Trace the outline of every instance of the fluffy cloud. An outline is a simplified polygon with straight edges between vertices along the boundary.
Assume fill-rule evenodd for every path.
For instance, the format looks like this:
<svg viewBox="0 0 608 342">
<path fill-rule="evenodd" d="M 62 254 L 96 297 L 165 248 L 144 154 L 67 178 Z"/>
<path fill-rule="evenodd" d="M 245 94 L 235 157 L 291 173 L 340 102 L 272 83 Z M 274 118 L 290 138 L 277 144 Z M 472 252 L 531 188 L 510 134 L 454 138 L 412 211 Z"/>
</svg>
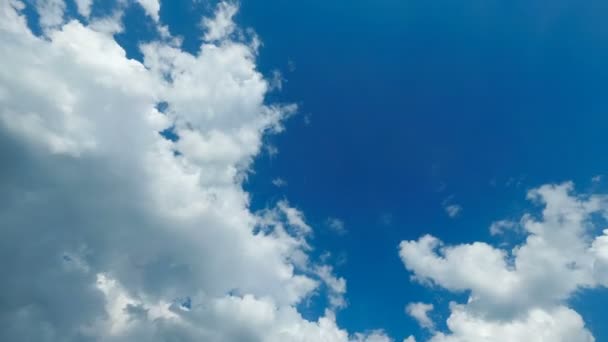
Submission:
<svg viewBox="0 0 608 342">
<path fill-rule="evenodd" d="M 502 342 L 525 341 L 544 341 L 583 342 L 591 342 L 595 339 L 585 328 L 581 317 L 574 311 L 562 306 L 555 307 L 548 311 L 536 308 L 528 311 L 521 317 L 507 321 L 496 321 L 485 319 L 469 312 L 466 307 L 459 305 L 452 305 L 452 312 L 447 322 L 448 327 L 452 333 L 448 335 L 439 333 L 431 338 L 429 342 L 463 342 L 490 341 Z"/>
<path fill-rule="evenodd" d="M 35 3 L 37 12 L 40 18 L 39 21 L 41 27 L 45 30 L 59 26 L 63 22 L 63 18 L 65 9 L 65 4 L 63 0 L 36 0 Z"/>
<path fill-rule="evenodd" d="M 598 217 L 606 218 L 608 214 L 608 201 L 604 195 L 575 195 L 572 182 L 558 185 L 545 185 L 528 192 L 528 199 L 544 207 L 540 215 L 526 214 L 521 219 L 522 228 L 527 235 L 524 243 L 509 250 L 501 249 L 482 242 L 448 246 L 435 237 L 427 235 L 416 241 L 403 241 L 400 246 L 400 256 L 407 269 L 412 272 L 415 279 L 425 284 L 434 284 L 452 291 L 470 291 L 470 297 L 465 305 L 452 305 L 448 322 L 449 334 L 437 333 L 430 341 L 517 341 L 521 340 L 542 341 L 593 341 L 593 337 L 586 329 L 580 315 L 564 305 L 573 293 L 580 289 L 607 285 L 608 270 L 607 266 L 608 240 L 605 234 L 594 238 L 593 234 L 597 232 Z"/>
<path fill-rule="evenodd" d="M 91 13 L 91 9 L 93 1 L 94 0 L 75 0 L 75 1 L 77 8 L 78 13 L 84 17 L 89 17 Z"/>
<path fill-rule="evenodd" d="M 145 10 L 146 14 L 150 16 L 154 21 L 159 21 L 160 1 L 161 0 L 136 0 L 143 8 Z"/>
<path fill-rule="evenodd" d="M 22 14 L 23 4 L 14 0 L 1 0 L 0 7 L 0 143 L 4 162 L 0 172 L 0 254 L 4 278 L 0 285 L 0 340 L 7 341 L 240 341 L 385 341 L 389 338 L 379 333 L 350 335 L 336 325 L 332 306 L 318 321 L 307 321 L 295 307 L 326 284 L 330 298 L 340 299 L 345 290 L 345 280 L 334 276 L 330 267 L 309 260 L 307 238 L 312 232 L 301 213 L 284 201 L 262 213 L 249 211 L 249 194 L 242 189 L 242 180 L 262 146 L 263 135 L 281 129 L 281 119 L 296 108 L 267 105 L 264 99 L 270 85 L 255 68 L 256 42 L 229 40 L 235 6 L 221 3 L 214 19 L 206 19 L 208 40 L 194 56 L 181 50 L 172 40 L 151 42 L 143 46 L 144 62 L 129 59 L 111 35 L 120 17 L 91 19 L 91 23 L 113 23 L 87 26 L 76 20 L 64 20 L 63 1 L 36 2 L 46 37 L 32 35 Z M 158 20 L 158 1 L 140 1 L 153 19 Z M 90 2 L 78 2 L 79 13 L 90 16 Z M 167 140 L 159 133 L 170 129 L 179 139 Z"/>
<path fill-rule="evenodd" d="M 434 329 L 434 323 L 428 315 L 434 308 L 434 304 L 420 303 L 411 303 L 406 306 L 406 312 L 419 323 L 420 326 L 426 329 Z"/>
</svg>

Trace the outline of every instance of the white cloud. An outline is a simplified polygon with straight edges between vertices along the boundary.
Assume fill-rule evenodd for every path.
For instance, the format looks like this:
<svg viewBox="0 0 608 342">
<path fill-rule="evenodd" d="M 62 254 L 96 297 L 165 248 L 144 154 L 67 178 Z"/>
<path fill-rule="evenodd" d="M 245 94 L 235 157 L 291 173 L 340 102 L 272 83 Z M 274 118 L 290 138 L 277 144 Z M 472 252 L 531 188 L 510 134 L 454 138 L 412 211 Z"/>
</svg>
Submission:
<svg viewBox="0 0 608 342">
<path fill-rule="evenodd" d="M 147 15 L 149 15 L 153 20 L 157 22 L 159 21 L 160 1 L 161 0 L 136 0 L 144 9 Z"/>
<path fill-rule="evenodd" d="M 304 218 L 304 214 L 299 210 L 290 206 L 286 201 L 280 201 L 277 206 L 286 216 L 287 221 L 290 225 L 299 229 L 303 234 L 307 234 L 312 232 L 312 228 L 305 222 Z"/>
<path fill-rule="evenodd" d="M 62 24 L 64 20 L 65 4 L 63 0 L 36 0 L 35 5 L 36 5 L 36 9 L 40 17 L 39 23 L 43 30 L 47 30 L 53 28 L 55 28 Z"/>
<path fill-rule="evenodd" d="M 407 269 L 413 272 L 415 279 L 425 284 L 435 284 L 451 291 L 471 291 L 467 305 L 453 305 L 448 323 L 450 334 L 437 333 L 430 341 L 480 341 L 489 339 L 496 341 L 530 340 L 534 338 L 539 341 L 593 341 L 578 313 L 564 306 L 573 293 L 581 289 L 606 286 L 608 267 L 604 268 L 608 250 L 605 235 L 589 238 L 596 228 L 592 216 L 598 214 L 608 216 L 608 203 L 604 195 L 575 195 L 572 182 L 559 185 L 545 185 L 528 192 L 528 198 L 543 207 L 541 215 L 525 214 L 521 220 L 522 229 L 527 236 L 524 242 L 510 250 L 500 249 L 482 242 L 450 246 L 446 246 L 437 238 L 427 235 L 416 241 L 403 241 L 400 246 L 400 256 Z"/>
<path fill-rule="evenodd" d="M 233 20 L 234 15 L 237 13 L 237 8 L 234 4 L 226 2 L 219 3 L 219 5 L 213 18 L 207 18 L 203 19 L 202 24 L 206 31 L 204 36 L 204 40 L 210 42 L 227 38 L 231 34 L 236 30 L 236 26 Z"/>
<path fill-rule="evenodd" d="M 429 342 L 478 342 L 485 341 L 502 342 L 525 341 L 568 342 L 591 342 L 595 339 L 585 328 L 581 317 L 573 310 L 560 306 L 548 311 L 541 309 L 535 308 L 525 313 L 523 317 L 508 321 L 492 321 L 476 315 L 469 312 L 465 306 L 453 305 L 451 314 L 447 322 L 451 334 L 438 333 L 431 338 Z"/>
<path fill-rule="evenodd" d="M 76 6 L 77 4 L 77 9 L 78 13 L 84 17 L 88 18 L 89 17 L 91 13 L 91 9 L 93 1 L 94 0 L 75 0 Z"/>
<path fill-rule="evenodd" d="M 500 235 L 504 233 L 505 231 L 514 229 L 517 225 L 515 222 L 507 220 L 498 220 L 500 221 L 493 222 L 489 228 L 491 235 Z"/>
<path fill-rule="evenodd" d="M 420 303 L 411 303 L 406 306 L 406 312 L 413 318 L 417 321 L 420 326 L 426 329 L 433 330 L 434 328 L 434 323 L 428 315 L 434 308 L 434 304 Z"/>
<path fill-rule="evenodd" d="M 392 338 L 391 340 L 382 330 L 376 330 L 366 334 L 361 334 L 359 333 L 355 335 L 355 342 L 392 342 Z"/>
<path fill-rule="evenodd" d="M 346 291 L 346 280 L 343 278 L 339 278 L 333 275 L 333 270 L 331 266 L 324 265 L 316 267 L 316 273 L 324 282 L 329 289 L 329 300 L 331 308 L 343 308 L 346 306 L 346 302 L 344 298 Z"/>
<path fill-rule="evenodd" d="M 331 217 L 326 220 L 326 224 L 331 230 L 332 231 L 337 234 L 342 235 L 346 234 L 347 232 L 344 221 L 340 219 L 333 217 Z"/>
<path fill-rule="evenodd" d="M 45 28 L 45 39 L 32 35 L 19 11 L 23 4 L 7 0 L 0 2 L 0 140 L 4 165 L 0 174 L 0 223 L 0 258 L 4 277 L 0 285 L 0 341 L 137 341 L 318 341 L 337 342 L 378 340 L 379 334 L 350 335 L 337 326 L 332 309 L 315 321 L 307 321 L 296 310 L 297 305 L 327 284 L 330 297 L 345 292 L 345 282 L 326 267 L 308 260 L 310 229 L 301 212 L 282 202 L 268 210 L 277 213 L 274 221 L 249 210 L 249 194 L 242 189 L 242 180 L 262 146 L 263 134 L 279 129 L 282 118 L 295 108 L 263 104 L 269 85 L 256 69 L 254 47 L 216 34 L 219 44 L 204 44 L 195 56 L 159 41 L 143 45 L 144 63 L 128 59 L 108 28 L 116 25 L 87 26 L 77 21 L 64 22 L 56 6 L 38 6 Z M 175 142 L 164 139 L 158 132 L 171 127 L 180 138 Z M 165 115 L 155 108 L 160 101 L 169 104 Z"/>
</svg>

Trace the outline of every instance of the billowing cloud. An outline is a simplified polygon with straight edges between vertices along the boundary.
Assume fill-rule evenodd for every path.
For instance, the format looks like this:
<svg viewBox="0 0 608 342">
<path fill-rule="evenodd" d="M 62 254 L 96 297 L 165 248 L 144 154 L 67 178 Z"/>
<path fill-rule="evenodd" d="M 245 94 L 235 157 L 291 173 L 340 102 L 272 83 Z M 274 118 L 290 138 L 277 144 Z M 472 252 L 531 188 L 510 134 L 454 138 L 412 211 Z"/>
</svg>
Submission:
<svg viewBox="0 0 608 342">
<path fill-rule="evenodd" d="M 4 278 L 0 285 L 0 340 L 5 341 L 271 341 L 388 341 L 382 332 L 350 335 L 336 325 L 333 309 L 339 306 L 346 284 L 331 268 L 309 259 L 307 238 L 313 233 L 301 212 L 284 202 L 259 214 L 249 210 L 249 195 L 241 186 L 255 156 L 261 151 L 263 134 L 281 130 L 281 121 L 294 107 L 265 104 L 269 84 L 256 69 L 256 43 L 229 39 L 236 7 L 221 2 L 214 18 L 206 19 L 207 41 L 195 55 L 183 51 L 172 40 L 151 42 L 142 46 L 143 63 L 128 58 L 112 34 L 121 17 L 91 18 L 91 26 L 64 17 L 62 1 L 41 1 L 36 4 L 46 36 L 37 37 L 29 31 L 19 0 L 1 0 L 0 5 L 0 137 L 3 161 L 0 171 L 0 254 Z M 316 321 L 305 320 L 295 307 L 320 290 L 323 283 L 334 304 Z M 157 21 L 158 1 L 140 1 L 152 18 Z M 77 2 L 82 15 L 89 15 L 90 2 Z M 177 138 L 169 140 L 160 133 L 169 131 Z"/>
<path fill-rule="evenodd" d="M 604 195 L 576 195 L 572 182 L 558 185 L 545 185 L 529 191 L 528 198 L 544 208 L 539 216 L 531 213 L 523 215 L 520 223 L 527 237 L 523 243 L 509 250 L 497 248 L 482 242 L 449 246 L 432 236 L 427 235 L 415 241 L 403 241 L 400 246 L 400 256 L 406 268 L 412 272 L 415 279 L 424 284 L 433 284 L 451 291 L 471 291 L 467 304 L 451 305 L 451 314 L 447 321 L 449 330 L 447 334 L 437 333 L 430 341 L 512 341 L 527 340 L 550 341 L 594 341 L 579 314 L 565 306 L 569 298 L 580 289 L 606 286 L 608 278 L 606 235 L 592 236 L 597 231 L 598 217 L 608 218 L 608 201 Z"/>
</svg>

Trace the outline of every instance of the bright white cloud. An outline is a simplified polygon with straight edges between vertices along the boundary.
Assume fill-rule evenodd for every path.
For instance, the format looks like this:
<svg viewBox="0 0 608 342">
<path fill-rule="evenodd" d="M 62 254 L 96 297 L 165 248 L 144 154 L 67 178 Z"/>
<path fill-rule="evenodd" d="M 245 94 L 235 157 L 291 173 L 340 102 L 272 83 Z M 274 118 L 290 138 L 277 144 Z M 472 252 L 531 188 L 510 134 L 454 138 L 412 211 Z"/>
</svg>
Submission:
<svg viewBox="0 0 608 342">
<path fill-rule="evenodd" d="M 535 308 L 527 312 L 521 317 L 507 321 L 497 321 L 489 320 L 471 313 L 464 306 L 453 305 L 451 315 L 447 322 L 450 334 L 437 333 L 429 342 L 479 342 L 483 341 L 508 342 L 518 341 L 561 342 L 591 342 L 595 339 L 585 328 L 581 317 L 573 310 L 560 306 L 548 311 Z"/>
<path fill-rule="evenodd" d="M 432 330 L 434 329 L 434 323 L 428 315 L 434 308 L 434 304 L 420 303 L 411 303 L 406 306 L 406 313 L 416 320 L 421 327 Z"/>
<path fill-rule="evenodd" d="M 579 289 L 606 286 L 608 271 L 605 261 L 608 251 L 606 235 L 590 238 L 597 228 L 594 215 L 608 216 L 608 203 L 604 195 L 575 195 L 572 182 L 559 185 L 545 185 L 528 192 L 528 198 L 543 208 L 541 215 L 525 214 L 520 221 L 526 235 L 526 241 L 510 250 L 500 249 L 481 242 L 451 246 L 446 245 L 436 238 L 428 235 L 416 241 L 403 241 L 400 246 L 401 259 L 417 280 L 425 284 L 434 284 L 452 291 L 471 291 L 467 305 L 453 305 L 448 322 L 449 334 L 437 333 L 430 341 L 513 341 L 526 340 L 549 341 L 593 341 L 580 316 L 564 304 Z"/>
<path fill-rule="evenodd" d="M 379 333 L 350 335 L 338 327 L 331 309 L 316 321 L 305 320 L 295 307 L 326 284 L 330 298 L 342 298 L 346 281 L 334 275 L 332 269 L 309 260 L 307 239 L 312 231 L 301 212 L 284 202 L 259 214 L 249 211 L 249 194 L 242 189 L 242 182 L 261 146 L 264 133 L 281 130 L 281 121 L 295 107 L 268 106 L 263 101 L 270 85 L 255 68 L 255 44 L 230 40 L 226 34 L 213 34 L 218 44 L 203 44 L 196 56 L 159 41 L 143 45 L 144 63 L 129 59 L 114 39 L 111 25 L 87 26 L 75 20 L 65 23 L 56 1 L 39 2 L 37 7 L 45 26 L 45 39 L 34 36 L 27 27 L 19 1 L 0 0 L 0 143 L 4 166 L 0 174 L 1 204 L 0 254 L 4 276 L 0 286 L 0 341 L 207 341 L 324 341 L 333 342 L 389 340 Z M 159 132 L 171 127 L 180 138 L 175 142 L 164 139 Z M 155 108 L 160 101 L 169 104 L 165 115 Z M 149 13 L 157 13 L 157 2 L 146 2 Z M 218 13 L 234 7 L 221 3 Z M 120 24 L 118 16 L 108 21 Z"/>
</svg>

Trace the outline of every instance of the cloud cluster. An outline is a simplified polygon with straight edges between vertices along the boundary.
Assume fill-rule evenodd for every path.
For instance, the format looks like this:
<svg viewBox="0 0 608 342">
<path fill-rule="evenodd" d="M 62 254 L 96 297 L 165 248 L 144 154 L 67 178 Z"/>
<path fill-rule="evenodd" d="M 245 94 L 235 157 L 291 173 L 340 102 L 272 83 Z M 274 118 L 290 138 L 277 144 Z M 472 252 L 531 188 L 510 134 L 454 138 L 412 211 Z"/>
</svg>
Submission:
<svg viewBox="0 0 608 342">
<path fill-rule="evenodd" d="M 545 185 L 528 192 L 528 199 L 544 207 L 540 215 L 526 214 L 521 218 L 521 226 L 526 235 L 523 243 L 509 250 L 497 248 L 482 242 L 449 246 L 432 236 L 427 235 L 415 241 L 403 241 L 400 245 L 400 256 L 407 269 L 413 272 L 414 278 L 424 284 L 435 285 L 454 292 L 468 291 L 470 295 L 467 304 L 451 304 L 451 314 L 447 321 L 448 333 L 437 332 L 430 340 L 434 342 L 445 341 L 589 341 L 594 340 L 579 314 L 567 307 L 567 300 L 579 289 L 608 286 L 608 232 L 598 236 L 598 230 L 608 217 L 608 198 L 602 195 L 576 195 L 572 182 L 558 185 Z M 506 224 L 500 222 L 492 226 L 503 229 Z"/>
<path fill-rule="evenodd" d="M 120 27 L 120 16 L 90 19 L 91 26 L 66 17 L 62 0 L 36 2 L 44 36 L 33 35 L 22 12 L 24 4 L 15 0 L 0 0 L 0 147 L 4 162 L 0 172 L 0 252 L 3 274 L 0 290 L 0 341 L 325 341 L 332 342 L 389 340 L 379 332 L 350 335 L 336 325 L 333 309 L 343 306 L 344 280 L 334 275 L 331 267 L 309 260 L 307 238 L 312 232 L 300 212 L 283 202 L 261 214 L 249 210 L 249 196 L 241 186 L 255 156 L 261 151 L 263 134 L 281 129 L 281 119 L 296 108 L 265 104 L 269 84 L 255 68 L 257 42 L 230 39 L 236 6 L 221 2 L 213 18 L 204 19 L 207 34 L 197 54 L 185 53 L 173 38 L 154 41 L 141 46 L 144 62 L 129 59 L 106 27 Z M 318 321 L 305 320 L 296 307 L 318 291 L 324 283 L 332 304 Z M 139 1 L 157 26 L 159 1 Z M 91 1 L 77 1 L 78 12 L 90 16 Z M 167 140 L 167 131 L 177 138 Z"/>
</svg>

